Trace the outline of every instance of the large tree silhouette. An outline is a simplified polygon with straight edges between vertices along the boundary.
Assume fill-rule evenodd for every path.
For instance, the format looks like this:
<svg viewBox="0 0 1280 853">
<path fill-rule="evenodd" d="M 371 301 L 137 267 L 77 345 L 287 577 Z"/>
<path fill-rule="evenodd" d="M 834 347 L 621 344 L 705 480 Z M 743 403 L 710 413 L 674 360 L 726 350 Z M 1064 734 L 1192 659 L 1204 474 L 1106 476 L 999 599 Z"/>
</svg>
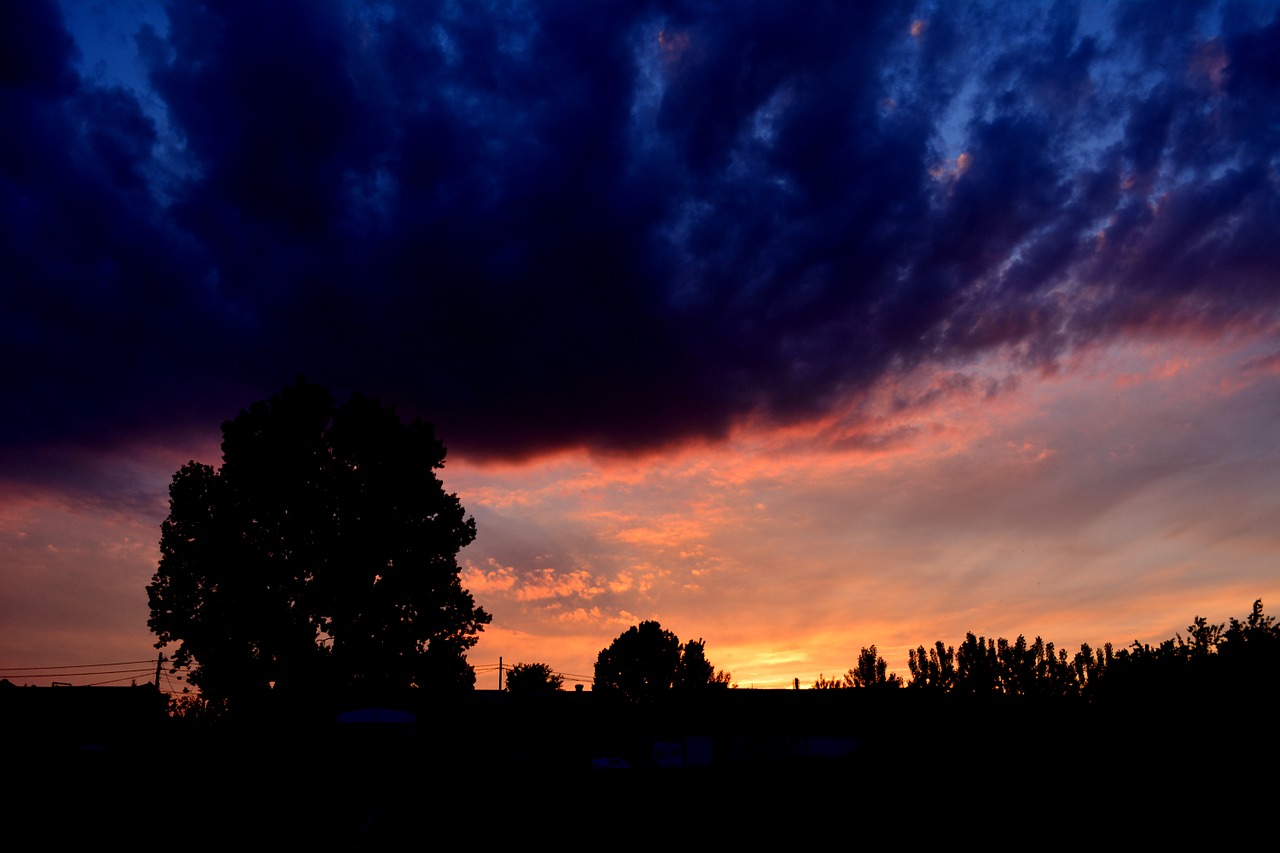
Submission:
<svg viewBox="0 0 1280 853">
<path fill-rule="evenodd" d="M 598 654 L 594 675 L 593 691 L 615 694 L 631 701 L 649 700 L 674 688 L 685 690 L 712 687 L 728 687 L 731 677 L 728 673 L 716 671 L 705 656 L 704 643 L 701 639 L 682 644 L 673 632 L 663 629 L 657 621 L 646 621 L 628 629 Z"/>
<path fill-rule="evenodd" d="M 174 667 L 190 666 L 190 680 L 210 700 L 236 699 L 269 689 L 304 690 L 356 687 L 470 687 L 475 675 L 464 656 L 490 617 L 460 584 L 456 553 L 475 538 L 475 527 L 455 495 L 446 493 L 436 474 L 447 453 L 430 426 L 416 420 L 407 424 L 378 401 L 356 395 L 336 409 L 327 390 L 301 381 L 223 424 L 222 468 L 190 462 L 175 473 L 170 490 L 170 513 L 162 527 L 161 560 L 148 590 L 151 616 L 148 623 L 162 647 L 175 642 Z"/>
</svg>

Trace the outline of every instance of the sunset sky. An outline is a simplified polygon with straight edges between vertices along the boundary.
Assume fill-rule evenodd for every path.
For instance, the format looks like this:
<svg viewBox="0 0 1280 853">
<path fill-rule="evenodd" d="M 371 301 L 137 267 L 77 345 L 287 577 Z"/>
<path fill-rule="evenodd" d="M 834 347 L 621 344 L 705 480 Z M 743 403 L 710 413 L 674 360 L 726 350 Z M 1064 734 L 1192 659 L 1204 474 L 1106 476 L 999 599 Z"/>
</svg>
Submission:
<svg viewBox="0 0 1280 853">
<path fill-rule="evenodd" d="M 52 667 L 154 658 L 146 601 L 172 474 L 189 459 L 218 464 L 221 421 L 305 375 L 336 394 L 369 393 L 433 424 L 450 451 L 441 479 L 476 519 L 479 538 L 459 555 L 464 584 L 494 619 L 469 657 L 487 688 L 499 656 L 589 678 L 597 652 L 633 623 L 655 618 L 683 639 L 705 638 L 708 658 L 743 687 L 779 687 L 844 672 L 871 643 L 905 676 L 908 647 L 976 635 L 1043 637 L 1063 647 L 1164 640 L 1199 616 L 1245 616 L 1255 598 L 1280 611 L 1280 3 L 309 2 L 69 2 L 5 4 L 0 32 L 0 610 L 0 676 L 47 685 Z"/>
</svg>

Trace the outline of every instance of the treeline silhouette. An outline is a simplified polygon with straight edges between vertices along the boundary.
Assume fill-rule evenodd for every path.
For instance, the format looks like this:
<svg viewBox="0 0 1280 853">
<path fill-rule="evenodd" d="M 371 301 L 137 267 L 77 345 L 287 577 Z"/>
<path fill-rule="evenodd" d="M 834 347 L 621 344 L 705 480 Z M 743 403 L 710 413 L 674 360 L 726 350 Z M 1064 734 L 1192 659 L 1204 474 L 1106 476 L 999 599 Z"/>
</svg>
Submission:
<svg viewBox="0 0 1280 853">
<path fill-rule="evenodd" d="M 226 847 L 251 834 L 288 848 L 387 850 L 444 839 L 453 826 L 482 826 L 487 844 L 524 843 L 529 829 L 568 808 L 584 842 L 615 841 L 640 831 L 693 833 L 704 841 L 754 841 L 760 816 L 795 822 L 859 809 L 878 824 L 932 839 L 1019 838 L 1030 844 L 1069 818 L 1090 831 L 1152 843 L 1157 829 L 1176 836 L 1188 821 L 1243 822 L 1255 816 L 1258 792 L 1268 791 L 1280 742 L 1271 692 L 1280 672 L 1280 630 L 1258 600 L 1246 618 L 1215 625 L 1198 616 L 1187 631 L 1158 644 L 1081 649 L 1073 655 L 1040 640 L 967 637 L 957 646 L 917 647 L 908 680 L 889 672 L 875 646 L 863 649 L 854 667 L 821 690 L 728 690 L 692 640 L 702 689 L 679 689 L 666 669 L 653 679 L 672 686 L 633 702 L 622 693 L 556 690 L 556 673 L 537 665 L 513 667 L 532 689 L 434 692 L 420 689 L 312 694 L 272 690 L 268 700 L 229 714 L 210 714 L 189 694 L 187 713 L 99 734 L 96 721 L 89 749 L 64 737 L 86 725 L 63 725 L 41 707 L 15 701 L 142 694 L 142 688 L 0 691 L 0 720 L 21 738 L 16 770 L 30 793 L 20 810 L 50 825 L 75 811 L 74 827 L 93 830 L 127 808 L 163 774 L 172 775 L 182 800 L 206 816 L 195 829 L 204 848 Z M 709 792 L 730 817 L 682 825 L 684 798 Z M 672 668 L 671 639 L 655 625 L 651 632 Z M 162 753 L 176 768 L 158 769 Z"/>
<path fill-rule="evenodd" d="M 1272 616 L 1265 615 L 1261 599 L 1255 601 L 1250 614 L 1242 621 L 1232 617 L 1228 623 L 1215 624 L 1200 616 L 1194 617 L 1185 637 L 1180 633 L 1154 646 L 1135 641 L 1128 647 L 1116 649 L 1110 642 L 1095 650 L 1086 643 L 1073 655 L 1038 636 L 1029 644 L 1022 634 L 1012 641 L 1002 637 L 991 639 L 969 633 L 958 647 L 940 641 L 908 651 L 909 678 L 904 687 L 921 691 L 978 696 L 1000 695 L 1091 700 L 1159 698 L 1175 692 L 1228 690 L 1243 685 L 1270 685 L 1280 673 L 1280 628 Z M 819 676 L 815 689 L 860 688 L 900 688 L 905 682 L 894 673 L 888 673 L 886 664 L 874 645 L 861 649 L 857 664 L 838 680 Z"/>
</svg>

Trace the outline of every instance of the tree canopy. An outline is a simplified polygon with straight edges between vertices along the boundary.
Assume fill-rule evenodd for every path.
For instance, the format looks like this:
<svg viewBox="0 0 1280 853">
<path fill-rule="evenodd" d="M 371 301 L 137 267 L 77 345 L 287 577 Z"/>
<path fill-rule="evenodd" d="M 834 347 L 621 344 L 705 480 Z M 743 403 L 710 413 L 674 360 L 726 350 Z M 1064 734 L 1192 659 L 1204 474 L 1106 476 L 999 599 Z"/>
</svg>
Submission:
<svg viewBox="0 0 1280 853">
<path fill-rule="evenodd" d="M 655 621 L 646 621 L 630 628 L 599 653 L 595 667 L 593 690 L 618 695 L 630 700 L 651 699 L 671 689 L 687 690 L 729 686 L 731 676 L 723 671 L 717 672 L 705 656 L 705 645 L 702 639 L 682 644 L 674 633 L 664 629 Z"/>
<path fill-rule="evenodd" d="M 257 402 L 222 425 L 222 467 L 189 462 L 174 475 L 170 488 L 170 512 L 162 527 L 160 564 L 147 590 L 157 648 L 176 643 L 173 668 L 190 667 L 189 678 L 207 699 L 234 699 L 268 689 L 459 687 L 472 687 L 475 675 L 464 656 L 491 618 L 461 585 L 456 554 L 475 538 L 475 525 L 454 494 L 447 493 L 435 472 L 444 465 L 446 450 L 427 423 L 403 423 L 394 408 L 357 394 L 336 408 L 327 390 L 301 380 L 268 400 Z"/>
<path fill-rule="evenodd" d="M 1084 643 L 1074 656 L 1037 636 L 1030 644 L 1021 634 L 1016 640 L 990 639 L 969 633 L 958 647 L 947 646 L 943 642 L 909 651 L 910 689 L 981 696 L 1008 695 L 1111 701 L 1141 698 L 1158 700 L 1192 691 L 1238 690 L 1244 684 L 1257 683 L 1259 673 L 1269 678 L 1280 663 L 1280 626 L 1263 612 L 1262 600 L 1256 600 L 1244 622 L 1231 618 L 1229 624 L 1212 624 L 1205 617 L 1195 616 L 1185 638 L 1179 633 L 1155 646 L 1134 641 L 1128 648 L 1117 649 L 1110 643 L 1097 650 Z"/>
<path fill-rule="evenodd" d="M 902 679 L 895 674 L 887 671 L 887 663 L 878 653 L 877 648 L 874 644 L 869 647 L 863 647 L 860 651 L 856 667 L 851 668 L 844 674 L 842 679 L 837 678 L 827 679 L 821 674 L 814 685 L 814 689 L 873 688 L 897 688 L 902 686 Z"/>
<path fill-rule="evenodd" d="M 550 666 L 544 663 L 518 663 L 513 665 L 507 674 L 503 690 L 513 693 L 535 693 L 561 690 L 563 683 L 563 677 L 552 670 Z"/>
</svg>

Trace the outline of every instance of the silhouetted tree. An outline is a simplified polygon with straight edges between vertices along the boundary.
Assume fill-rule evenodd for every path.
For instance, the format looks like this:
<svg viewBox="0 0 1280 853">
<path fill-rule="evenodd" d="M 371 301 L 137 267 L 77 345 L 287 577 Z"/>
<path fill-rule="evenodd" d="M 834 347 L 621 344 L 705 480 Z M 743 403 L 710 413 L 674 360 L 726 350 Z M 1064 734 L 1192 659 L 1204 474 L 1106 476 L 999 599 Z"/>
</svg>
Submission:
<svg viewBox="0 0 1280 853">
<path fill-rule="evenodd" d="M 1117 650 L 1109 643 L 1097 651 L 1083 643 L 1073 659 L 1039 637 L 1030 646 L 1021 634 L 1013 643 L 1003 638 L 988 640 L 970 633 L 956 650 L 939 641 L 928 651 L 922 646 L 908 653 L 912 688 L 981 695 L 997 694 L 1060 698 L 1082 697 L 1088 701 L 1125 702 L 1140 699 L 1146 703 L 1186 698 L 1194 694 L 1197 700 L 1250 685 L 1259 689 L 1259 695 L 1271 687 L 1272 673 L 1280 670 L 1280 629 L 1273 618 L 1265 615 L 1259 599 L 1244 622 L 1232 618 L 1228 625 L 1210 623 L 1205 617 L 1195 616 L 1185 637 L 1180 633 L 1154 646 L 1135 640 L 1130 647 Z M 844 684 L 820 677 L 816 688 L 851 686 L 857 673 L 850 669 Z M 865 648 L 858 670 L 870 672 Z"/>
<path fill-rule="evenodd" d="M 875 645 L 863 647 L 860 651 L 856 666 L 850 669 L 840 678 L 826 679 L 821 673 L 814 685 L 814 689 L 881 688 L 897 688 L 902 686 L 902 679 L 895 674 L 887 672 L 887 663 L 878 653 Z"/>
<path fill-rule="evenodd" d="M 702 639 L 682 645 L 676 635 L 664 629 L 655 621 L 646 621 L 630 628 L 599 653 L 595 667 L 593 690 L 618 695 L 633 701 L 651 699 L 676 687 L 684 689 L 728 686 L 731 677 L 728 673 L 716 672 L 706 657 Z"/>
<path fill-rule="evenodd" d="M 850 680 L 853 687 L 866 688 L 874 687 L 885 688 L 897 688 L 902 686 L 902 679 L 895 674 L 887 672 L 887 664 L 883 657 L 879 656 L 875 644 L 861 649 L 856 667 L 850 670 L 846 678 Z"/>
<path fill-rule="evenodd" d="M 1074 658 L 1071 667 L 1073 671 L 1075 687 L 1082 696 L 1091 697 L 1101 689 L 1101 683 L 1115 659 L 1115 651 L 1112 643 L 1106 643 L 1102 649 L 1093 650 L 1087 643 L 1083 643 Z"/>
<path fill-rule="evenodd" d="M 1076 676 L 1076 671 L 1071 662 L 1065 649 L 1055 651 L 1054 644 L 1037 637 L 1030 650 L 1034 668 L 1034 675 L 1028 690 L 1029 694 L 1044 697 L 1067 697 L 1080 695 L 1081 687 Z"/>
<path fill-rule="evenodd" d="M 1264 697 L 1271 693 L 1280 674 L 1280 628 L 1273 617 L 1264 615 L 1262 600 L 1254 601 L 1251 614 L 1242 622 L 1232 618 L 1222 637 L 1220 648 L 1220 659 L 1224 682 L 1247 689 L 1253 696 Z"/>
<path fill-rule="evenodd" d="M 620 694 L 629 699 L 651 697 L 672 687 L 680 661 L 680 641 L 671 631 L 663 630 L 657 621 L 646 621 L 630 628 L 599 653 L 595 667 L 593 687 L 594 691 Z"/>
<path fill-rule="evenodd" d="M 964 642 L 956 649 L 956 676 L 953 690 L 960 692 L 980 695 L 999 692 L 999 663 L 994 641 L 989 642 L 968 632 Z"/>
<path fill-rule="evenodd" d="M 936 690 L 945 692 L 954 689 L 956 682 L 956 654 L 954 648 L 945 646 L 942 641 L 937 641 L 934 647 L 928 650 L 921 646 L 914 650 L 909 650 L 909 668 L 912 678 L 907 686 L 918 689 Z"/>
<path fill-rule="evenodd" d="M 560 690 L 563 684 L 563 677 L 552 671 L 549 665 L 542 663 L 517 663 L 510 668 L 505 680 L 504 689 L 509 692 L 516 693 L 531 693 L 548 692 Z"/>
<path fill-rule="evenodd" d="M 1251 613 L 1243 624 L 1233 617 L 1229 621 L 1230 626 L 1223 636 L 1224 642 L 1233 647 L 1240 648 L 1249 644 L 1270 645 L 1280 640 L 1280 626 L 1276 625 L 1274 617 L 1266 616 L 1263 612 L 1263 602 L 1258 598 L 1252 605 Z"/>
<path fill-rule="evenodd" d="M 697 689 L 709 687 L 728 687 L 731 679 L 730 674 L 723 671 L 716 671 L 705 655 L 705 641 L 700 638 L 695 641 L 688 641 L 682 645 L 680 661 L 673 684 L 676 689 Z"/>
<path fill-rule="evenodd" d="M 223 424 L 222 468 L 190 462 L 176 473 L 170 488 L 170 512 L 162 527 L 160 564 L 147 590 L 157 647 L 179 643 L 171 659 L 175 667 L 191 666 L 190 679 L 208 699 L 237 699 L 269 688 L 308 689 L 364 685 L 382 687 L 471 687 L 475 676 L 464 656 L 490 617 L 460 584 L 456 553 L 475 538 L 475 527 L 455 495 L 446 493 L 435 471 L 444 465 L 445 449 L 428 424 L 402 422 L 394 410 L 358 394 L 336 409 L 326 389 L 301 381 Z"/>
</svg>

